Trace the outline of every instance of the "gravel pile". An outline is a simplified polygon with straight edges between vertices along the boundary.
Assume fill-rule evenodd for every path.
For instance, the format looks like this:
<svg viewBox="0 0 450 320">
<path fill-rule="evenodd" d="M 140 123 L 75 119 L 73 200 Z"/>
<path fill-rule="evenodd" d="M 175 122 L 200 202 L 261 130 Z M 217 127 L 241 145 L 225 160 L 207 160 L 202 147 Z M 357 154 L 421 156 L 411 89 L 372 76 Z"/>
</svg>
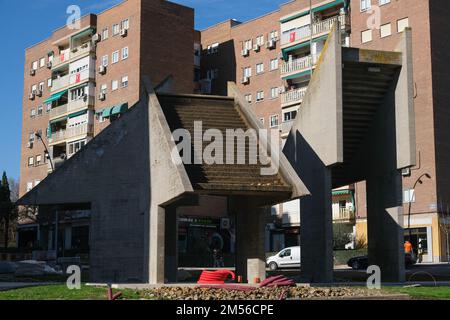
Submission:
<svg viewBox="0 0 450 320">
<path fill-rule="evenodd" d="M 378 295 L 378 291 L 371 291 L 364 289 L 339 287 L 329 288 L 293 287 L 283 287 L 261 288 L 247 292 L 234 290 L 230 290 L 210 288 L 176 287 L 165 287 L 157 289 L 143 291 L 143 298 L 147 299 L 170 300 L 278 300 L 283 297 L 289 299 L 315 299 L 342 298 L 361 297 Z"/>
</svg>

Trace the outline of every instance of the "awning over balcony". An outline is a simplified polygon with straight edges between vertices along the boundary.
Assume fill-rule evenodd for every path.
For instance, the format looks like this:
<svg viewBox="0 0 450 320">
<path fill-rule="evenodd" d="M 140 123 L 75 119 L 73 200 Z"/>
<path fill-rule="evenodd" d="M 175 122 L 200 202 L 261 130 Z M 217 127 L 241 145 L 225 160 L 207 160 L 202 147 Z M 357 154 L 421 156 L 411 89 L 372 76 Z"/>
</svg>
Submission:
<svg viewBox="0 0 450 320">
<path fill-rule="evenodd" d="M 59 100 L 65 93 L 67 93 L 68 90 L 65 90 L 61 91 L 52 95 L 47 99 L 44 102 L 44 103 L 48 104 L 46 103 L 51 103 L 51 102 Z"/>
<path fill-rule="evenodd" d="M 128 103 L 122 103 L 124 104 L 114 106 L 112 109 L 111 115 L 121 114 L 127 111 L 128 109 Z"/>
<path fill-rule="evenodd" d="M 114 115 L 121 114 L 127 111 L 128 109 L 128 103 L 124 103 L 115 106 L 103 109 L 100 113 L 101 114 L 103 118 L 108 118 Z"/>
<path fill-rule="evenodd" d="M 73 118 L 78 116 L 83 115 L 87 113 L 87 110 L 81 110 L 83 111 L 76 112 L 69 115 L 68 118 Z"/>
<path fill-rule="evenodd" d="M 348 189 L 344 189 L 346 190 L 336 190 L 332 191 L 332 195 L 334 196 L 347 195 L 352 195 L 353 193 L 353 191 Z"/>
</svg>

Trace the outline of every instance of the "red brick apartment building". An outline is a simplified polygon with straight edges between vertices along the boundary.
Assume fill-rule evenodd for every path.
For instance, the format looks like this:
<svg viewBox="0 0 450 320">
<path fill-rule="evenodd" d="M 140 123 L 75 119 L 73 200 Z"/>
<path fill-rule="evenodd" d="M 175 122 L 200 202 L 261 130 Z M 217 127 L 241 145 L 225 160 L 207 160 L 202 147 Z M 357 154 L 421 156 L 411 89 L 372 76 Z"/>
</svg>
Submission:
<svg viewBox="0 0 450 320">
<path fill-rule="evenodd" d="M 104 127 L 137 101 L 139 94 L 139 80 L 141 75 L 148 74 L 156 84 L 169 74 L 175 75 L 176 90 L 180 92 L 197 92 L 226 95 L 227 81 L 235 81 L 255 112 L 267 128 L 279 128 L 283 138 L 288 134 L 327 36 L 334 23 L 338 22 L 342 33 L 342 44 L 348 46 L 394 51 L 402 31 L 409 26 L 413 29 L 416 130 L 418 166 L 404 171 L 405 228 L 409 204 L 411 204 L 411 228 L 414 244 L 422 240 L 425 261 L 442 261 L 446 259 L 446 242 L 441 225 L 449 222 L 440 218 L 441 209 L 450 203 L 450 171 L 445 167 L 450 161 L 450 134 L 444 125 L 450 123 L 450 113 L 445 105 L 450 99 L 448 91 L 443 86 L 448 83 L 447 44 L 449 3 L 436 0 L 421 1 L 397 0 L 312 0 L 293 0 L 281 5 L 278 10 L 246 22 L 228 20 L 198 32 L 193 29 L 193 10 L 167 1 L 128 0 L 100 14 L 82 17 L 82 29 L 75 31 L 64 28 L 55 31 L 50 38 L 26 50 L 21 173 L 21 191 L 22 195 L 47 175 L 49 168 L 42 145 L 33 134 L 39 130 L 50 148 L 50 155 L 56 164 L 77 151 Z M 364 183 L 333 191 L 333 218 L 337 226 L 342 226 L 359 237 L 366 237 L 365 202 Z M 275 206 L 273 220 L 268 231 L 272 244 L 266 249 L 276 250 L 289 245 L 297 245 L 299 237 L 299 206 L 297 201 Z M 418 184 L 416 190 L 411 190 L 417 178 L 427 172 L 432 179 L 423 178 L 423 184 Z M 379 12 L 379 25 L 367 24 Z"/>
</svg>

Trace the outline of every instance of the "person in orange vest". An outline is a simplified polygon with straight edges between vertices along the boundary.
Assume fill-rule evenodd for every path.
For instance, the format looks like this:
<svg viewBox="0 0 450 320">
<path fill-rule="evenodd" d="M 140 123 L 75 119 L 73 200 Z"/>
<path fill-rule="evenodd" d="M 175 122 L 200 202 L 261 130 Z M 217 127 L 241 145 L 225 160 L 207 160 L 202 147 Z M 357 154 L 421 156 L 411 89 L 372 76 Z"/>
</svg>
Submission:
<svg viewBox="0 0 450 320">
<path fill-rule="evenodd" d="M 410 241 L 405 241 L 404 246 L 405 253 L 408 254 L 408 253 L 412 255 L 412 243 L 411 245 Z"/>
</svg>

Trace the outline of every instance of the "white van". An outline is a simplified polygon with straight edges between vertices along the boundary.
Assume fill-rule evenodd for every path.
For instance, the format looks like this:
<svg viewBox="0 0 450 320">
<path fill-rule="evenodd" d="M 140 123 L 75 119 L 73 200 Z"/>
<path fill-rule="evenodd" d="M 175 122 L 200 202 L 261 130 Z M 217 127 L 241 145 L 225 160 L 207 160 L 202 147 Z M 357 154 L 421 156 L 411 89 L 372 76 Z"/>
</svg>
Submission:
<svg viewBox="0 0 450 320">
<path fill-rule="evenodd" d="M 267 265 L 271 271 L 277 270 L 279 268 L 287 268 L 300 267 L 301 263 L 301 251 L 300 246 L 285 248 L 275 255 L 268 258 L 266 262 Z"/>
</svg>

